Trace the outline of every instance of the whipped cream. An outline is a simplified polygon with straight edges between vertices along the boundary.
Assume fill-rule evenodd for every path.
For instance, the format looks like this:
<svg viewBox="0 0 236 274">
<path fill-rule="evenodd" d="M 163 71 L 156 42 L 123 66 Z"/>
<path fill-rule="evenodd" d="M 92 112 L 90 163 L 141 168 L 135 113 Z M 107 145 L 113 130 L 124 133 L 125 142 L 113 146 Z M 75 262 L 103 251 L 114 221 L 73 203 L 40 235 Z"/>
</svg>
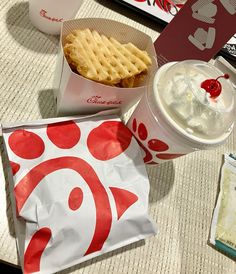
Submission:
<svg viewBox="0 0 236 274">
<path fill-rule="evenodd" d="M 232 109 L 232 102 L 229 103 L 221 93 L 217 98 L 212 98 L 210 94 L 205 91 L 205 89 L 201 88 L 201 83 L 205 80 L 213 77 L 203 71 L 191 67 L 185 74 L 183 70 L 175 70 L 174 73 L 166 73 L 157 82 L 157 88 L 154 97 L 161 102 L 164 109 L 173 121 L 179 125 L 188 134 L 207 139 L 216 138 L 225 133 L 225 120 Z M 226 81 L 225 79 L 222 79 L 222 83 Z"/>
</svg>

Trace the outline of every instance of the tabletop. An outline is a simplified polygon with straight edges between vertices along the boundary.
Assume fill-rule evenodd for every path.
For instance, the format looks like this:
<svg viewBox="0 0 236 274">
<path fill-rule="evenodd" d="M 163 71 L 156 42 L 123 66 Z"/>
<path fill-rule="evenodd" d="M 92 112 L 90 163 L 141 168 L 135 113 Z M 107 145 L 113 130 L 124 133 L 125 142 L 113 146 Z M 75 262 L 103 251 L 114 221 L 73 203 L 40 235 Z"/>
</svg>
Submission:
<svg viewBox="0 0 236 274">
<path fill-rule="evenodd" d="M 212 215 L 216 199 L 223 153 L 236 150 L 235 129 L 225 144 L 213 150 L 205 151 L 198 151 L 168 162 L 159 166 L 146 166 L 151 186 L 149 200 L 149 211 L 150 215 L 158 227 L 157 235 L 93 259 L 60 272 L 61 273 L 161 273 L 204 273 L 225 274 L 236 273 L 236 265 L 234 261 L 209 246 L 208 241 Z M 56 116 L 55 101 L 53 95 L 53 82 L 56 63 L 59 39 L 57 36 L 47 35 L 38 31 L 30 22 L 28 15 L 28 1 L 2 0 L 0 4 L 0 29 L 1 33 L 0 54 L 0 123 L 34 120 Z M 134 12 L 112 1 L 103 1 L 85 0 L 75 18 L 90 17 L 99 17 L 113 19 L 130 25 L 146 33 L 155 41 L 162 28 L 146 17 L 139 16 Z M 17 253 L 13 220 L 10 202 L 8 182 L 5 180 L 2 165 L 4 158 L 3 155 L 0 165 L 0 260 L 15 265 L 20 265 Z M 3 152 L 2 139 L 1 140 L 1 152 Z"/>
</svg>

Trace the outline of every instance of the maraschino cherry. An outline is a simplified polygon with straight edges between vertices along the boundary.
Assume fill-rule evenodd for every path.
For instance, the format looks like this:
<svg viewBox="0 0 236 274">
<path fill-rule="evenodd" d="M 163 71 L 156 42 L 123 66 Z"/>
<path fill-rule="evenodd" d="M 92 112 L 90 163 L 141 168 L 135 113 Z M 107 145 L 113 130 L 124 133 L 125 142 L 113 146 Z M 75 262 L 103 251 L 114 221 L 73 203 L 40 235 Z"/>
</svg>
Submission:
<svg viewBox="0 0 236 274">
<path fill-rule="evenodd" d="M 214 98 L 218 97 L 221 93 L 222 89 L 222 85 L 221 84 L 218 80 L 220 78 L 222 78 L 229 79 L 229 75 L 227 74 L 222 75 L 224 76 L 220 76 L 215 79 L 208 79 L 202 82 L 201 84 L 201 88 L 205 89 L 206 92 L 210 93 L 210 97 L 213 98 Z"/>
</svg>

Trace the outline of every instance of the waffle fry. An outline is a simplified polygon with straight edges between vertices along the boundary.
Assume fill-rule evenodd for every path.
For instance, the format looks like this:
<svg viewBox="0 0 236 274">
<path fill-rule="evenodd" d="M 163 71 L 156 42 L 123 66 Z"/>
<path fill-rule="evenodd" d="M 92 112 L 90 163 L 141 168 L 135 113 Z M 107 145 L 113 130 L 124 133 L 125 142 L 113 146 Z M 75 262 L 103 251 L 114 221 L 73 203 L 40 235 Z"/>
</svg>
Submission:
<svg viewBox="0 0 236 274">
<path fill-rule="evenodd" d="M 89 79 L 101 83 L 113 86 L 130 87 L 138 86 L 143 80 L 148 70 L 148 68 L 151 64 L 151 60 L 146 51 L 141 50 L 131 43 L 126 44 L 122 44 L 112 37 L 109 38 L 102 34 L 99 34 L 97 31 L 88 29 L 81 30 L 77 29 L 66 37 L 66 43 L 64 47 L 64 53 L 67 60 L 72 69 L 72 70 Z"/>
</svg>

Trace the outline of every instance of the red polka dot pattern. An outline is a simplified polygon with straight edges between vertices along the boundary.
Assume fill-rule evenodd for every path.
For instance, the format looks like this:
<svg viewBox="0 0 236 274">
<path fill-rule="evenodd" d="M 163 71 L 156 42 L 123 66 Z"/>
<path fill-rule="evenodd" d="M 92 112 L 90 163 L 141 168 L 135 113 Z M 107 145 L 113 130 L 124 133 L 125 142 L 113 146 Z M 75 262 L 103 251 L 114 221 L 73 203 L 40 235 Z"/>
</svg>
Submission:
<svg viewBox="0 0 236 274">
<path fill-rule="evenodd" d="M 132 138 L 132 134 L 130 130 L 122 123 L 117 121 L 106 121 L 96 128 L 93 129 L 90 133 L 87 140 L 87 145 L 90 152 L 96 159 L 104 161 L 109 160 L 119 155 L 125 151 L 128 147 L 130 143 Z"/>
<path fill-rule="evenodd" d="M 165 160 L 174 159 L 184 155 L 186 154 L 174 154 L 164 153 L 160 153 L 162 154 L 157 154 L 156 157 L 160 159 Z"/>
<path fill-rule="evenodd" d="M 82 190 L 78 187 L 74 187 L 70 193 L 68 201 L 69 208 L 74 211 L 75 210 L 79 209 L 80 205 L 81 206 L 83 199 L 83 194 Z"/>
<path fill-rule="evenodd" d="M 133 119 L 132 128 L 135 133 L 137 129 L 137 123 L 136 119 Z"/>
<path fill-rule="evenodd" d="M 34 159 L 40 157 L 44 151 L 45 147 L 43 140 L 36 134 L 32 132 L 24 130 L 15 130 L 9 137 L 8 143 L 12 151 L 18 156 L 25 159 Z"/>
<path fill-rule="evenodd" d="M 148 135 L 147 129 L 145 125 L 142 123 L 140 123 L 138 127 L 138 135 L 141 140 L 146 140 Z"/>
<path fill-rule="evenodd" d="M 149 149 L 150 149 L 154 151 L 165 151 L 169 149 L 169 146 L 164 142 L 160 140 L 156 139 L 152 139 L 148 141 L 148 145 Z"/>
<path fill-rule="evenodd" d="M 160 153 L 153 155 L 154 152 L 162 152 L 166 151 L 167 152 L 169 149 L 169 145 L 165 142 L 161 140 L 155 138 L 151 139 L 148 140 L 148 136 L 149 134 L 147 129 L 144 123 L 140 122 L 138 125 L 138 122 L 135 117 L 132 122 L 132 129 L 134 133 L 135 131 L 138 126 L 138 130 L 136 138 L 139 144 L 143 151 L 144 151 L 145 155 L 143 159 L 145 164 L 159 164 L 155 162 L 155 156 L 156 156 L 157 159 L 164 160 L 169 160 L 177 158 L 184 155 L 186 154 L 172 153 Z M 144 143 L 140 142 L 142 141 L 146 141 Z"/>
<path fill-rule="evenodd" d="M 80 139 L 81 133 L 80 129 L 75 122 L 71 121 L 66 121 L 64 122 L 49 124 L 47 127 L 47 133 L 48 137 L 54 145 L 55 145 L 59 148 L 64 149 L 69 149 L 73 147 L 78 143 Z"/>
<path fill-rule="evenodd" d="M 12 170 L 13 176 L 19 171 L 20 167 L 20 165 L 19 164 L 12 161 L 10 161 L 10 165 Z"/>
</svg>

